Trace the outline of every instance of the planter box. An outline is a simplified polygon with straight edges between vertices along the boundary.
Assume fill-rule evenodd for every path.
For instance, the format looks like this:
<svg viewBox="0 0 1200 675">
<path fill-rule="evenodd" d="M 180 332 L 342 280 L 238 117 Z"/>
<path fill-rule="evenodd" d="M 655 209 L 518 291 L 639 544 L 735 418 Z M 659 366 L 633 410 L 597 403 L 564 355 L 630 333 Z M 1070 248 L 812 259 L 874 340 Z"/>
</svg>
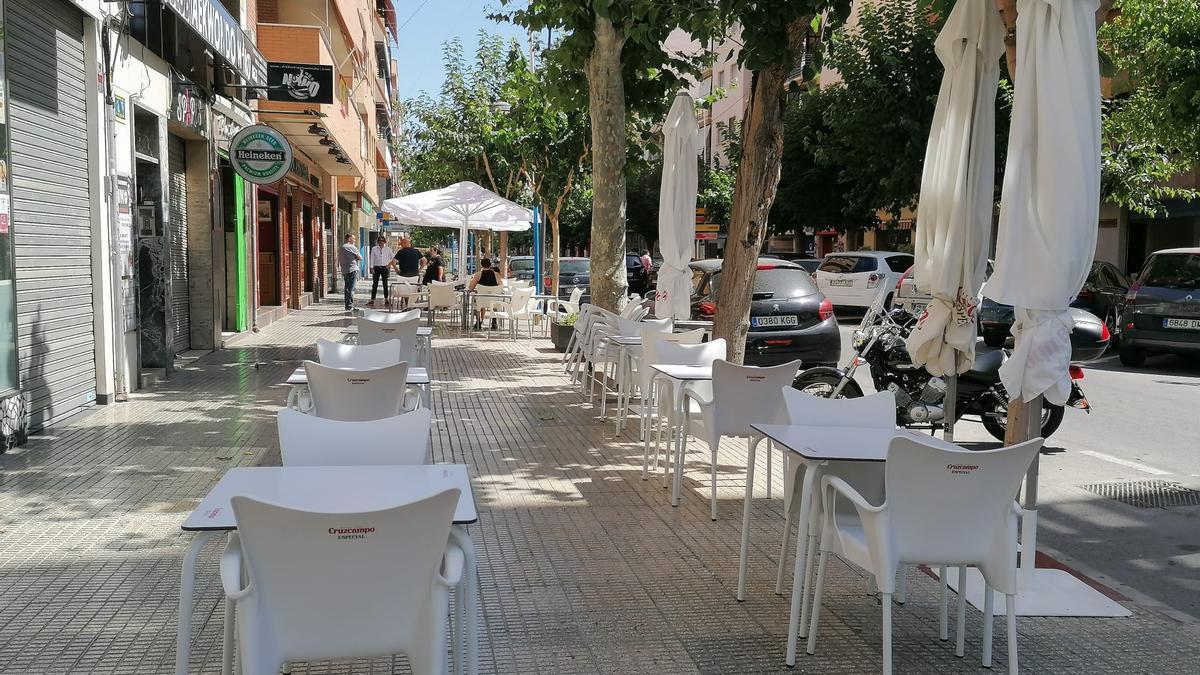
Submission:
<svg viewBox="0 0 1200 675">
<path fill-rule="evenodd" d="M 550 323 L 550 336 L 555 349 L 560 352 L 565 352 L 568 344 L 574 332 L 574 325 L 562 325 L 556 322 Z"/>
</svg>

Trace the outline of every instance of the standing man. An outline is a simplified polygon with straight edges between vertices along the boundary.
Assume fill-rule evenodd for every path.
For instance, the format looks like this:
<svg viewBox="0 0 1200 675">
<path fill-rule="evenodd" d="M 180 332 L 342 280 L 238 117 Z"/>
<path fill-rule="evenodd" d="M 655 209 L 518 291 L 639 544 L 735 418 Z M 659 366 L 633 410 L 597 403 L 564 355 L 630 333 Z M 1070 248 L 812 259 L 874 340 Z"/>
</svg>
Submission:
<svg viewBox="0 0 1200 675">
<path fill-rule="evenodd" d="M 398 276 L 404 278 L 410 278 L 419 277 L 421 264 L 423 257 L 418 249 L 413 247 L 410 239 L 406 236 L 401 238 L 400 247 L 400 251 L 396 253 L 395 260 Z"/>
<path fill-rule="evenodd" d="M 641 261 L 644 271 L 648 279 L 653 266 L 653 262 L 651 256 L 651 252 L 649 249 L 645 249 L 643 254 L 641 257 Z"/>
<path fill-rule="evenodd" d="M 358 274 L 358 266 L 362 258 L 355 245 L 355 238 L 353 234 L 346 234 L 345 242 L 338 253 L 338 260 L 344 283 L 344 299 L 345 309 L 348 313 L 352 308 L 353 295 L 355 284 Z"/>
<path fill-rule="evenodd" d="M 380 281 L 382 280 L 385 305 L 389 297 L 389 269 L 393 264 L 394 253 L 391 248 L 387 246 L 385 236 L 379 235 L 376 239 L 376 244 L 369 251 L 369 261 L 372 271 L 372 279 L 371 298 L 366 306 L 373 307 L 377 296 L 377 292 Z"/>
</svg>

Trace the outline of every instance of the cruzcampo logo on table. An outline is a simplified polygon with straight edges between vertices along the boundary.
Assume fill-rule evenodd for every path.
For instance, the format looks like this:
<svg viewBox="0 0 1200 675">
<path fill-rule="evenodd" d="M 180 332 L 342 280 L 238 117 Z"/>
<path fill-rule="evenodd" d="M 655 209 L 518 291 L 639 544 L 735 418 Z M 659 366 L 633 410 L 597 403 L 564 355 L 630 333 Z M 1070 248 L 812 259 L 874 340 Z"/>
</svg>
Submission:
<svg viewBox="0 0 1200 675">
<path fill-rule="evenodd" d="M 230 160 L 236 172 L 246 180 L 256 184 L 271 184 L 280 180 L 288 173 L 293 161 L 293 152 L 287 139 L 275 129 L 264 125 L 255 125 L 244 128 L 230 140 Z"/>
</svg>

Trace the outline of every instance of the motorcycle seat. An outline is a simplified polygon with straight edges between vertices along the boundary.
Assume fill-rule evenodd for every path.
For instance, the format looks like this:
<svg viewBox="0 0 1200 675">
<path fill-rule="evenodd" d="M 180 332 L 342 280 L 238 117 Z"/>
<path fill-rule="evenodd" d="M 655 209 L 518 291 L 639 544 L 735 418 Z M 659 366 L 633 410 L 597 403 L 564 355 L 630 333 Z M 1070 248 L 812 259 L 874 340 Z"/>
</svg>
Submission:
<svg viewBox="0 0 1200 675">
<path fill-rule="evenodd" d="M 960 375 L 961 379 L 968 380 L 986 382 L 996 381 L 999 369 L 1007 359 L 1006 353 L 1002 350 L 995 350 L 976 354 L 974 364 L 970 370 Z"/>
</svg>

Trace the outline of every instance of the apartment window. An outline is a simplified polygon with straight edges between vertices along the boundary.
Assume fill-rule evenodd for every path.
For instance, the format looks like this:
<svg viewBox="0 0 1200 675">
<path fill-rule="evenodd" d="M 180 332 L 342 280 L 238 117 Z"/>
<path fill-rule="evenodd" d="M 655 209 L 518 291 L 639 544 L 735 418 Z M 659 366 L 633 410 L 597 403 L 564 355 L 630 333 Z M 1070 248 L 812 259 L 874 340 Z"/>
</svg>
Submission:
<svg viewBox="0 0 1200 675">
<path fill-rule="evenodd" d="M 718 71 L 717 78 L 717 88 L 725 88 L 725 71 L 726 70 L 722 69 Z"/>
</svg>

